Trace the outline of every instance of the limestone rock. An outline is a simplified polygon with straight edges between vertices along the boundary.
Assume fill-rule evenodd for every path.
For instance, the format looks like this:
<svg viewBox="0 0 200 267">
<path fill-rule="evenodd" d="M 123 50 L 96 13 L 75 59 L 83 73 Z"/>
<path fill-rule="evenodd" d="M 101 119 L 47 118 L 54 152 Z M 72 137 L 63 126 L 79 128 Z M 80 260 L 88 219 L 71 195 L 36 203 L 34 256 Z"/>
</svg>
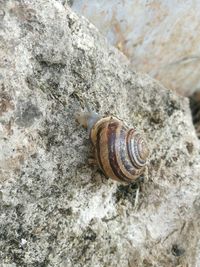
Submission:
<svg viewBox="0 0 200 267">
<path fill-rule="evenodd" d="M 120 1 L 112 0 L 106 1 L 92 0 L 69 0 L 68 2 L 75 11 L 84 16 L 96 26 L 107 39 L 130 59 L 134 70 L 147 73 L 162 82 L 166 87 L 176 91 L 180 94 L 185 95 L 191 95 L 196 91 L 200 91 L 200 84 L 199 73 L 200 69 L 199 58 L 199 42 L 200 4 L 198 0 L 191 1 L 165 0 L 148 1 L 142 0 L 133 1 L 127 0 Z"/>
<path fill-rule="evenodd" d="M 0 256 L 1 266 L 68 266 L 122 267 L 153 266 L 171 267 L 178 266 L 199 266 L 200 200 L 199 194 L 200 158 L 199 142 L 196 136 L 191 117 L 188 100 L 174 94 L 148 76 L 132 72 L 126 59 L 120 52 L 110 46 L 94 26 L 85 19 L 74 14 L 67 5 L 54 0 L 1 1 L 0 42 L 1 47 L 0 54 L 1 65 L 0 74 L 0 190 Z M 92 109 L 102 114 L 114 114 L 145 133 L 151 148 L 151 154 L 146 171 L 136 184 L 125 186 L 107 179 L 95 168 L 88 164 L 91 148 L 86 130 L 77 124 L 74 119 L 75 112 L 81 110 L 82 98 L 86 99 Z"/>
</svg>

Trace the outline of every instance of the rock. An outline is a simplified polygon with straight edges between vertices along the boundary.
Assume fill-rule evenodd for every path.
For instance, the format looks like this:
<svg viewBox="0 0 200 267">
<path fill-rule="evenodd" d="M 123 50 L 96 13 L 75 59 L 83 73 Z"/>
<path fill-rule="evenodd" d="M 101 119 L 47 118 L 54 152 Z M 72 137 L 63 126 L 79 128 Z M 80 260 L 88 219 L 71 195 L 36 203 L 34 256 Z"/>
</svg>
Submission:
<svg viewBox="0 0 200 267">
<path fill-rule="evenodd" d="M 199 142 L 192 123 L 188 100 L 174 94 L 146 75 L 136 73 L 130 70 L 129 62 L 120 52 L 110 46 L 94 26 L 85 19 L 75 15 L 67 5 L 52 0 L 1 1 L 1 66 L 0 77 L 1 81 L 0 124 L 0 184 L 0 252 L 1 266 L 89 266 L 118 266 L 122 267 L 131 266 L 196 266 L 200 265 L 199 248 L 199 236 L 200 200 L 199 195 L 200 155 Z M 98 170 L 88 164 L 91 148 L 86 130 L 76 123 L 74 117 L 75 112 L 80 110 L 84 97 L 92 109 L 102 114 L 114 114 L 145 133 L 151 148 L 151 154 L 146 171 L 137 183 L 126 186 L 105 178 Z"/>
<path fill-rule="evenodd" d="M 180 94 L 185 95 L 191 95 L 196 91 L 200 91 L 199 81 L 199 73 L 200 69 L 199 58 L 199 30 L 198 26 L 200 22 L 199 9 L 200 11 L 200 1 L 194 1 L 192 2 L 175 0 L 175 1 L 164 0 L 148 1 L 140 0 L 134 1 L 126 0 L 120 1 L 112 0 L 106 1 L 92 0 L 73 0 L 68 2 L 74 11 L 84 16 L 96 26 L 107 39 L 130 59 L 134 70 L 147 73 L 162 82 L 168 88 L 175 90 Z"/>
</svg>

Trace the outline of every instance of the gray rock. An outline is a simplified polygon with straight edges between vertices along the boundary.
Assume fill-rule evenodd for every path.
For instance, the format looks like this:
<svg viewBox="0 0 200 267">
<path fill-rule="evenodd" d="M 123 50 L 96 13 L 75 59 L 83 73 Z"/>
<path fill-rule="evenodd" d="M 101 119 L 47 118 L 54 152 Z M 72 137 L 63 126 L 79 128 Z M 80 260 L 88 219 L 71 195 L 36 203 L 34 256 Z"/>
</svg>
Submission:
<svg viewBox="0 0 200 267">
<path fill-rule="evenodd" d="M 100 31 L 109 41 L 113 45 L 121 51 L 128 57 L 132 64 L 132 68 L 139 72 L 144 72 L 155 78 L 168 88 L 174 90 L 180 94 L 186 96 L 190 96 L 195 92 L 200 92 L 200 83 L 199 74 L 200 70 L 199 57 L 199 28 L 196 26 L 200 24 L 200 18 L 199 14 L 200 6 L 200 1 L 196 0 L 192 2 L 175 0 L 174 1 L 166 0 L 147 1 L 143 0 L 132 1 L 128 0 L 119 1 L 113 0 L 106 1 L 94 0 L 71 0 L 67 1 L 75 12 L 84 16 L 97 27 Z"/>
<path fill-rule="evenodd" d="M 0 149 L 0 252 L 1 266 L 59 266 L 63 267 L 96 266 L 122 267 L 131 266 L 199 266 L 200 200 L 199 194 L 200 158 L 199 142 L 195 133 L 187 99 L 177 96 L 146 75 L 134 73 L 130 68 L 127 60 L 120 52 L 109 46 L 107 42 L 93 26 L 85 18 L 80 18 L 69 9 L 64 2 L 51 0 L 1 1 L 0 42 L 1 67 L 0 72 Z M 82 98 L 86 98 L 91 108 L 102 114 L 114 114 L 145 133 L 151 148 L 151 154 L 146 171 L 136 184 L 125 186 L 107 179 L 95 168 L 88 164 L 91 148 L 86 130 L 77 124 L 74 119 L 75 112 L 81 110 Z"/>
</svg>

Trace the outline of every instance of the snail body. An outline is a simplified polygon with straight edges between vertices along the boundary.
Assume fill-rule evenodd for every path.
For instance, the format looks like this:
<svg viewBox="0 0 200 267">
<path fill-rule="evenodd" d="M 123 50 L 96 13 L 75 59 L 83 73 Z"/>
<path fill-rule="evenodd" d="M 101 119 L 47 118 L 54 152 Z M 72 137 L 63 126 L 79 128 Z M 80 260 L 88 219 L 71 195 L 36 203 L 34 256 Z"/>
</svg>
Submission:
<svg viewBox="0 0 200 267">
<path fill-rule="evenodd" d="M 143 172 L 149 152 L 147 145 L 142 136 L 133 128 L 128 128 L 122 121 L 115 117 L 110 116 L 101 118 L 97 113 L 91 112 L 85 113 L 79 114 L 78 121 L 84 126 L 88 128 L 90 139 L 92 143 L 94 148 L 95 158 L 99 167 L 105 175 L 105 176 L 118 181 L 126 183 L 129 183 L 135 180 Z"/>
</svg>

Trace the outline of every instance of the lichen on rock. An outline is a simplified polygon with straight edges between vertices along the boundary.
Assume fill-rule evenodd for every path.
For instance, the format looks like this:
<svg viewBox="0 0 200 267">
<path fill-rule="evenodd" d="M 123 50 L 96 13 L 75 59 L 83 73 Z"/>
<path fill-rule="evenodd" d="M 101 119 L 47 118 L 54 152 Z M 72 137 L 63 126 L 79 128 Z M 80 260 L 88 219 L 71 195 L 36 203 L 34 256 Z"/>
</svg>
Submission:
<svg viewBox="0 0 200 267">
<path fill-rule="evenodd" d="M 66 5 L 53 0 L 0 1 L 2 13 L 0 25 L 1 36 L 0 105 L 0 225 L 0 266 L 89 266 L 122 266 L 160 266 L 164 267 L 181 266 L 194 266 L 200 264 L 199 255 L 199 214 L 200 200 L 199 196 L 200 156 L 199 142 L 192 123 L 188 100 L 174 94 L 146 75 L 133 72 L 126 58 L 118 51 L 110 46 L 94 26 L 85 19 L 79 17 Z M 137 183 L 125 186 L 107 179 L 95 168 L 88 164 L 91 148 L 87 132 L 75 122 L 74 114 L 81 109 L 81 96 L 87 100 L 92 109 L 103 115 L 108 114 L 116 115 L 145 133 L 151 148 L 151 154 L 146 171 Z"/>
</svg>

